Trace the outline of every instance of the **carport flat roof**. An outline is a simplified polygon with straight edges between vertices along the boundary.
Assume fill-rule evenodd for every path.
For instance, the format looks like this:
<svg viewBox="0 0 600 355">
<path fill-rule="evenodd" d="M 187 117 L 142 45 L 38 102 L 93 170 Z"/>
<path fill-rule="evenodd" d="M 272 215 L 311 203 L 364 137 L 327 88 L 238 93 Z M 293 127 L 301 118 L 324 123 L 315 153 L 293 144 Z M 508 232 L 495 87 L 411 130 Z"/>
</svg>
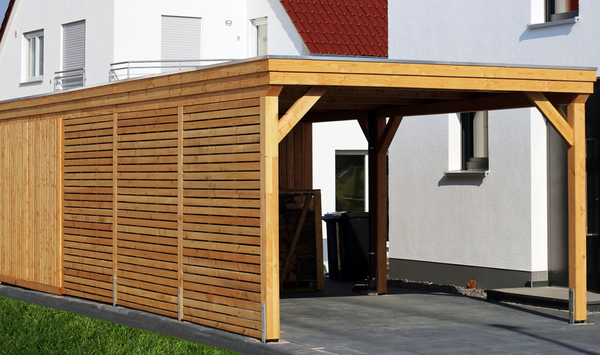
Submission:
<svg viewBox="0 0 600 355">
<path fill-rule="evenodd" d="M 519 68 L 553 69 L 584 70 L 597 70 L 597 67 L 577 66 L 565 66 L 525 64 L 482 62 L 466 62 L 444 61 L 418 60 L 394 59 L 381 57 L 361 56 L 349 56 L 341 55 L 337 56 L 331 55 L 294 56 L 289 55 L 269 55 L 259 57 L 257 58 L 285 59 L 318 60 L 338 61 L 361 62 L 381 62 L 394 63 L 417 64 L 449 65 L 468 66 L 481 66 L 496 67 Z M 248 59 L 243 59 L 238 61 L 254 60 L 253 58 Z"/>
</svg>

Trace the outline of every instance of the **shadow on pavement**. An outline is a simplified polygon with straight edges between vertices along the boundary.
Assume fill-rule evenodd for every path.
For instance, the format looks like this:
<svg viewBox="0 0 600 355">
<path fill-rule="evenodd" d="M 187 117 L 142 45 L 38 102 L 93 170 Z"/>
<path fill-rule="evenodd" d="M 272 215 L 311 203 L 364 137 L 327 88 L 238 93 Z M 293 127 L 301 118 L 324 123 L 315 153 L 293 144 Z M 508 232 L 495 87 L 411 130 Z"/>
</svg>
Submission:
<svg viewBox="0 0 600 355">
<path fill-rule="evenodd" d="M 531 337 L 540 340 L 558 345 L 576 353 L 594 355 L 600 355 L 600 352 L 595 352 L 580 348 L 576 346 L 554 339 L 535 334 L 528 331 L 521 327 L 505 325 L 497 324 L 489 324 L 493 327 L 510 331 Z"/>
</svg>

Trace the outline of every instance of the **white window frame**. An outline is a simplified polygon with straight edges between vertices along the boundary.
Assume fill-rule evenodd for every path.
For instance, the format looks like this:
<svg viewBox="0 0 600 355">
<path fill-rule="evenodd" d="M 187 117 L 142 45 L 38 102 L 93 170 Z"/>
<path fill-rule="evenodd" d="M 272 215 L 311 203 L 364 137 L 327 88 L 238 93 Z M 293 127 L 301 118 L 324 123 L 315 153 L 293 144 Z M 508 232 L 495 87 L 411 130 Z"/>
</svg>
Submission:
<svg viewBox="0 0 600 355">
<path fill-rule="evenodd" d="M 254 57 L 258 56 L 258 26 L 267 25 L 267 34 L 268 32 L 268 17 L 263 17 L 250 20 L 251 26 L 251 32 L 249 47 L 249 56 Z M 267 42 L 268 40 L 268 33 L 267 35 Z M 268 43 L 266 47 L 268 48 Z"/>
<path fill-rule="evenodd" d="M 45 45 L 44 30 L 38 30 L 23 34 L 23 59 L 23 76 L 25 82 L 32 82 L 43 81 L 44 71 L 44 47 Z M 33 40 L 33 47 L 31 44 Z"/>
<path fill-rule="evenodd" d="M 448 169 L 445 173 L 445 177 L 450 178 L 483 178 L 489 175 L 489 112 L 485 111 L 477 112 L 454 114 L 449 115 L 449 119 L 448 156 L 449 160 Z M 473 120 L 477 113 L 485 117 L 485 124 L 469 128 L 465 126 L 465 119 Z M 466 149 L 465 145 L 468 144 L 465 139 L 471 143 L 478 145 L 477 149 L 474 145 L 470 149 Z M 471 137 L 465 137 L 465 132 L 470 132 Z M 465 150 L 472 150 L 472 152 L 465 152 Z M 467 164 L 468 160 L 472 161 L 467 165 Z M 470 153 L 471 156 L 465 156 Z M 486 158 L 482 162 L 482 158 Z"/>
</svg>

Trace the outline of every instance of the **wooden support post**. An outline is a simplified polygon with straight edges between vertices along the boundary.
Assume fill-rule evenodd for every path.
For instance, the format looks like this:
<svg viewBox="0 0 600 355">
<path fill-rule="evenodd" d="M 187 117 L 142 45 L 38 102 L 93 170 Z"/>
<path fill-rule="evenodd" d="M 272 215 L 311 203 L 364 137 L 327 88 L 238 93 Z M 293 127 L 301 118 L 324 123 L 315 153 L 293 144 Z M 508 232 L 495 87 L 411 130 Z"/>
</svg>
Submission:
<svg viewBox="0 0 600 355">
<path fill-rule="evenodd" d="M 59 133 L 60 164 L 59 169 L 59 202 L 58 215 L 57 217 L 59 221 L 59 294 L 62 296 L 64 280 L 64 252 L 63 248 L 64 240 L 64 219 L 63 215 L 64 201 L 64 175 L 65 157 L 64 153 L 65 149 L 64 134 L 64 117 L 60 116 Z"/>
<path fill-rule="evenodd" d="M 323 249 L 322 226 L 321 196 L 320 190 L 316 190 L 314 196 L 314 212 L 315 228 L 316 248 L 317 278 L 317 290 L 324 290 L 324 274 Z"/>
<path fill-rule="evenodd" d="M 117 223 L 118 191 L 117 187 L 118 181 L 117 182 L 118 170 L 118 153 L 117 149 L 118 145 L 118 115 L 115 111 L 113 114 L 113 148 L 112 155 L 113 159 L 112 170 L 113 197 L 112 212 L 112 227 L 113 231 L 112 256 L 113 261 L 112 265 L 113 287 L 113 306 L 117 306 L 117 280 L 116 282 L 117 274 L 117 227 L 118 227 Z"/>
<path fill-rule="evenodd" d="M 569 288 L 574 289 L 574 322 L 582 322 L 587 320 L 587 295 L 586 264 L 586 157 L 585 124 L 585 102 L 588 96 L 582 95 L 568 106 L 568 122 L 573 131 L 573 144 L 568 151 L 568 187 L 569 231 L 568 236 L 569 254 Z"/>
<path fill-rule="evenodd" d="M 378 295 L 387 293 L 387 262 L 386 251 L 387 229 L 387 172 L 386 151 L 379 152 L 378 147 L 382 138 L 386 125 L 386 117 L 378 118 L 375 111 L 369 111 L 369 125 L 368 129 L 369 135 L 369 230 L 369 278 L 376 279 Z"/>
<path fill-rule="evenodd" d="M 178 110 L 178 196 L 178 203 L 177 208 L 178 214 L 177 218 L 178 224 L 177 234 L 178 266 L 178 320 L 181 321 L 183 316 L 183 138 L 183 107 L 179 105 Z"/>
<path fill-rule="evenodd" d="M 266 95 L 260 98 L 260 229 L 261 251 L 261 300 L 263 309 L 262 326 L 264 332 L 262 337 L 265 341 L 278 340 L 280 336 L 279 285 L 279 209 L 278 152 L 279 135 L 278 122 L 278 96 L 282 87 L 272 87 Z"/>
</svg>

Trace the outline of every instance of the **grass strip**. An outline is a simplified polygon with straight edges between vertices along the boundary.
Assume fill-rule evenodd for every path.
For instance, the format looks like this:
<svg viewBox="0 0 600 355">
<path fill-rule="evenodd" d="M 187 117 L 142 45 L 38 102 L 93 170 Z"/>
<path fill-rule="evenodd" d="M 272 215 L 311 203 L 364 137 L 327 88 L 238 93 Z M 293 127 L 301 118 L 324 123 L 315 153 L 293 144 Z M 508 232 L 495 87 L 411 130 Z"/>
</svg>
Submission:
<svg viewBox="0 0 600 355">
<path fill-rule="evenodd" d="M 169 336 L 155 333 L 80 315 L 6 298 L 0 296 L 0 354 L 152 354 L 179 354 L 232 355 L 237 353 L 183 340 Z"/>
</svg>

